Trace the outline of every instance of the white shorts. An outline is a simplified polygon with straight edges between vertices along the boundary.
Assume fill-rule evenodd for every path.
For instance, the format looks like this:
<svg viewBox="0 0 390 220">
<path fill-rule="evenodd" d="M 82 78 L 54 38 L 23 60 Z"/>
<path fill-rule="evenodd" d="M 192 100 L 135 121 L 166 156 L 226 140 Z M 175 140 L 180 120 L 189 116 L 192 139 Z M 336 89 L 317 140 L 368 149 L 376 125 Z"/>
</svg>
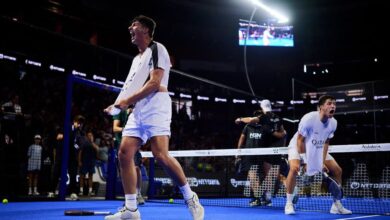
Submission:
<svg viewBox="0 0 390 220">
<path fill-rule="evenodd" d="M 288 146 L 288 160 L 292 160 L 295 159 L 300 160 L 301 158 L 300 154 L 298 153 L 297 146 L 290 146 L 292 145 Z M 334 160 L 333 156 L 331 156 L 328 152 L 325 159 L 326 160 Z"/>
<path fill-rule="evenodd" d="M 148 139 L 155 136 L 162 136 L 166 135 L 169 136 L 171 135 L 170 128 L 172 112 L 172 105 L 170 95 L 166 92 L 158 92 L 152 94 L 148 96 L 136 103 L 135 107 L 129 117 L 125 127 L 122 133 L 122 136 L 137 137 L 141 139 L 143 143 L 141 144 L 145 144 Z"/>
</svg>

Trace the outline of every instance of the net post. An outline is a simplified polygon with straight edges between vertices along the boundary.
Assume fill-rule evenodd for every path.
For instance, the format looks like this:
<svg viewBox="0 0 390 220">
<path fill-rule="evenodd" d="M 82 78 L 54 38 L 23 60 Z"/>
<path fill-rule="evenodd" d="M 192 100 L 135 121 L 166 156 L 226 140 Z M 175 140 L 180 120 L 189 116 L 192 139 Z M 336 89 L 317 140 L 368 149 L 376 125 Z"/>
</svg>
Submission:
<svg viewBox="0 0 390 220">
<path fill-rule="evenodd" d="M 114 149 L 116 146 L 109 148 L 108 157 L 108 164 L 107 175 L 106 194 L 105 199 L 107 200 L 111 200 L 115 199 L 115 189 L 117 173 L 115 158 L 116 154 L 116 150 Z"/>
<path fill-rule="evenodd" d="M 73 75 L 69 72 L 67 76 L 66 93 L 65 113 L 64 130 L 64 134 L 63 151 L 61 169 L 61 177 L 59 187 L 59 200 L 65 200 L 66 193 L 67 189 L 66 183 L 68 178 L 67 177 L 67 170 L 68 166 L 70 137 L 71 121 L 72 96 L 73 92 Z"/>
</svg>

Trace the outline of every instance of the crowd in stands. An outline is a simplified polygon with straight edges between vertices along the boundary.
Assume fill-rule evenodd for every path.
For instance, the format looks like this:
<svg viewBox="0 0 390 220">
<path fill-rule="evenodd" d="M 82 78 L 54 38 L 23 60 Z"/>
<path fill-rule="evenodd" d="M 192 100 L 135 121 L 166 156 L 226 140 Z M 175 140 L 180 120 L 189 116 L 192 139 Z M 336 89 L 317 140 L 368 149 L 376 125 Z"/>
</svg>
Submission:
<svg viewBox="0 0 390 220">
<path fill-rule="evenodd" d="M 19 65 L 10 66 L 3 63 L 0 66 L 2 77 L 0 84 L 0 102 L 1 106 L 0 115 L 1 119 L 0 128 L 0 167 L 1 179 L 0 194 L 19 195 L 34 195 L 55 193 L 58 184 L 59 170 L 63 140 L 66 92 L 66 75 L 62 73 L 57 73 L 28 69 L 21 73 Z M 191 106 L 187 106 L 178 98 L 173 98 L 172 135 L 170 141 L 170 150 L 190 150 L 213 149 L 235 148 L 242 127 L 234 125 L 234 117 L 252 113 L 256 106 L 252 106 L 214 103 L 197 103 L 194 99 Z M 97 147 L 96 152 L 97 164 L 104 166 L 107 160 L 108 150 L 113 147 L 112 117 L 105 114 L 102 110 L 114 100 L 117 94 L 111 91 L 92 87 L 74 82 L 72 100 L 72 119 L 79 114 L 86 118 L 83 128 L 85 132 L 90 131 L 94 136 L 94 143 Z M 368 143 L 373 142 L 373 129 L 368 126 L 369 122 L 359 124 L 359 120 L 351 119 L 341 115 L 338 132 L 344 133 L 336 135 L 337 139 L 331 144 L 347 144 L 360 143 L 369 139 Z M 230 170 L 234 170 L 234 165 L 222 157 L 201 157 L 199 158 L 179 158 L 185 169 L 200 172 L 216 172 Z M 32 179 L 34 175 L 29 175 L 28 162 L 31 157 L 29 149 L 38 135 L 40 137 L 41 155 L 40 160 L 42 165 L 39 169 L 37 189 Z M 286 125 L 287 135 L 292 134 L 297 127 Z M 387 116 L 385 114 L 383 122 L 378 123 L 384 130 L 389 129 L 385 121 Z M 389 141 L 383 133 L 378 132 L 378 137 L 383 142 Z M 279 113 L 283 117 L 283 112 Z"/>
</svg>

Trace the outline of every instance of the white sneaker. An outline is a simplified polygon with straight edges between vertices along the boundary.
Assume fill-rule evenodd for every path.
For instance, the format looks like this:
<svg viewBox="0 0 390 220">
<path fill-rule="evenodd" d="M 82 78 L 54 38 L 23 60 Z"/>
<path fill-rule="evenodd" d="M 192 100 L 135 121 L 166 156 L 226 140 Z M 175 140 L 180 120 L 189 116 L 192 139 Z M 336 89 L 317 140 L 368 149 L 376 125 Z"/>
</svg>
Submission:
<svg viewBox="0 0 390 220">
<path fill-rule="evenodd" d="M 70 200 L 75 201 L 77 201 L 79 199 L 76 193 L 72 193 L 70 196 Z"/>
<path fill-rule="evenodd" d="M 294 205 L 291 203 L 286 203 L 285 208 L 285 213 L 286 215 L 290 215 L 295 214 L 295 212 Z"/>
<path fill-rule="evenodd" d="M 122 219 L 131 220 L 141 220 L 141 216 L 139 210 L 132 211 L 128 209 L 124 206 L 125 207 L 120 208 L 117 213 L 113 214 L 114 215 L 109 215 L 105 217 L 105 220 L 124 220 Z"/>
<path fill-rule="evenodd" d="M 352 211 L 345 208 L 343 206 L 341 203 L 342 202 L 337 201 L 333 203 L 331 208 L 330 211 L 331 214 L 352 214 Z"/>
<path fill-rule="evenodd" d="M 41 194 L 40 193 L 36 191 L 32 193 L 34 194 L 33 195 L 37 196 Z"/>
<path fill-rule="evenodd" d="M 186 201 L 186 203 L 191 214 L 193 218 L 193 220 L 203 220 L 204 218 L 204 209 L 202 205 L 200 204 L 199 199 L 196 193 L 194 193 L 194 196 L 190 199 Z"/>
</svg>

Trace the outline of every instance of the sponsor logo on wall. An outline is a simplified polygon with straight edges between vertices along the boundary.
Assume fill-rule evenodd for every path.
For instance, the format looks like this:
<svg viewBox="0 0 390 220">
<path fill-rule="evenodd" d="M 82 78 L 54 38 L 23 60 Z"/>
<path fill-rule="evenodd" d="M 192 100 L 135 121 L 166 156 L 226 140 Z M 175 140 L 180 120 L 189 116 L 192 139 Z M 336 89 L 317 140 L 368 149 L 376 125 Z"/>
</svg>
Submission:
<svg viewBox="0 0 390 220">
<path fill-rule="evenodd" d="M 390 189 L 390 183 L 365 183 L 355 182 L 357 181 L 350 183 L 350 188 L 353 189 L 357 190 L 360 189 Z"/>
</svg>

